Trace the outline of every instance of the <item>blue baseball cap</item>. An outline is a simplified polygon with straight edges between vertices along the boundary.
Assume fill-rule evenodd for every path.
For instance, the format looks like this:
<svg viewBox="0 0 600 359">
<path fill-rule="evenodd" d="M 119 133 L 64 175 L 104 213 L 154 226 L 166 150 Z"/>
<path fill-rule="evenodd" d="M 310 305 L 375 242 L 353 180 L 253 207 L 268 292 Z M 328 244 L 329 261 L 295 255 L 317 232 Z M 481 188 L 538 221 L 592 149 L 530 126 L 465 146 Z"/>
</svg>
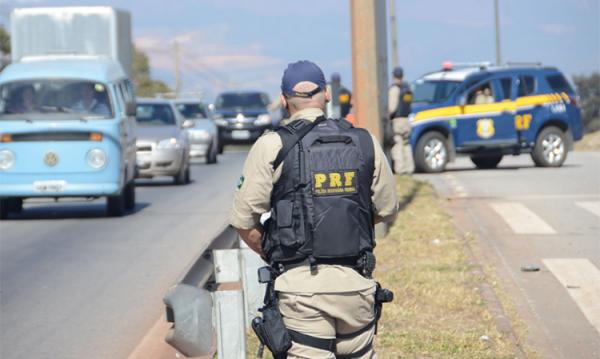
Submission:
<svg viewBox="0 0 600 359">
<path fill-rule="evenodd" d="M 399 79 L 403 77 L 403 68 L 398 66 L 394 68 L 392 73 L 395 78 L 399 78 Z"/>
<path fill-rule="evenodd" d="M 284 72 L 282 79 L 281 86 L 282 93 L 286 96 L 291 97 L 301 97 L 308 98 L 313 96 L 319 92 L 325 90 L 326 86 L 325 76 L 319 66 L 312 62 L 306 60 L 302 60 L 294 63 L 290 63 Z M 292 89 L 299 83 L 304 81 L 311 82 L 317 85 L 317 88 L 309 92 L 297 92 Z"/>
</svg>

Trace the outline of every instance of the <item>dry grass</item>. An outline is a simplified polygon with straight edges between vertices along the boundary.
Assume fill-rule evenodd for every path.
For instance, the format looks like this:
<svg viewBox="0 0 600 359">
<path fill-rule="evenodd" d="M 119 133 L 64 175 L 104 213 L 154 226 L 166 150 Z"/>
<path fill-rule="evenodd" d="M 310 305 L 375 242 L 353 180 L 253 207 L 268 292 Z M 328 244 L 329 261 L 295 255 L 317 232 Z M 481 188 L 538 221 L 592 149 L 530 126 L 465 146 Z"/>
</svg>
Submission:
<svg viewBox="0 0 600 359">
<path fill-rule="evenodd" d="M 385 239 L 379 241 L 375 251 L 378 263 L 375 276 L 382 285 L 394 291 L 395 301 L 385 305 L 376 340 L 376 348 L 379 358 L 514 358 L 514 345 L 509 337 L 498 330 L 492 317 L 480 295 L 478 283 L 483 280 L 482 276 L 475 274 L 466 257 L 465 240 L 457 235 L 451 218 L 446 212 L 431 186 L 411 178 L 398 178 L 398 191 L 401 201 L 402 209 L 396 222 Z M 249 357 L 255 357 L 257 342 L 253 333 L 249 333 L 248 351 Z M 270 353 L 265 349 L 265 358 L 270 358 Z"/>
<path fill-rule="evenodd" d="M 478 291 L 478 282 L 484 279 L 474 274 L 465 254 L 465 241 L 457 235 L 450 216 L 445 212 L 431 185 L 409 178 L 399 178 L 398 190 L 404 207 L 387 237 L 379 242 L 376 251 L 378 262 L 376 277 L 382 284 L 395 292 L 395 302 L 384 306 L 384 312 L 376 342 L 379 358 L 514 358 L 513 345 L 510 339 L 498 331 L 494 321 Z"/>
<path fill-rule="evenodd" d="M 585 134 L 582 140 L 575 143 L 574 147 L 576 151 L 600 151 L 600 131 L 596 131 L 591 133 Z"/>
</svg>

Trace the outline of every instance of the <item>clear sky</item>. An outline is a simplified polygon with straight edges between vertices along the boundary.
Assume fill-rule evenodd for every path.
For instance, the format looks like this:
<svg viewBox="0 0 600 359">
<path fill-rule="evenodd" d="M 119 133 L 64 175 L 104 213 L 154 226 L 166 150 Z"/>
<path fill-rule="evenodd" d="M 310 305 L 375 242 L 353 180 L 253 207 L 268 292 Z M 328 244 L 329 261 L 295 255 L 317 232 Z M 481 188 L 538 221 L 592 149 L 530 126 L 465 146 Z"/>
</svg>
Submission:
<svg viewBox="0 0 600 359">
<path fill-rule="evenodd" d="M 349 4 L 348 0 L 172 0 L 168 1 L 154 0 L 0 0 L 0 22 L 7 24 L 10 8 L 30 6 L 91 5 L 108 5 L 131 11 L 133 19 L 133 31 L 135 44 L 149 55 L 154 76 L 174 85 L 174 67 L 173 40 L 180 44 L 183 91 L 204 90 L 206 101 L 212 101 L 216 92 L 226 88 L 246 88 L 261 89 L 272 95 L 277 94 L 281 75 L 287 63 L 301 59 L 309 59 L 318 63 L 329 77 L 332 72 L 339 72 L 346 86 L 351 86 L 351 46 Z M 501 43 L 503 61 L 540 61 L 545 64 L 556 66 L 569 76 L 600 71 L 600 0 L 500 0 Z M 398 25 L 399 57 L 407 78 L 411 81 L 426 72 L 439 69 L 443 60 L 462 61 L 495 61 L 493 0 L 416 1 L 396 0 Z"/>
</svg>

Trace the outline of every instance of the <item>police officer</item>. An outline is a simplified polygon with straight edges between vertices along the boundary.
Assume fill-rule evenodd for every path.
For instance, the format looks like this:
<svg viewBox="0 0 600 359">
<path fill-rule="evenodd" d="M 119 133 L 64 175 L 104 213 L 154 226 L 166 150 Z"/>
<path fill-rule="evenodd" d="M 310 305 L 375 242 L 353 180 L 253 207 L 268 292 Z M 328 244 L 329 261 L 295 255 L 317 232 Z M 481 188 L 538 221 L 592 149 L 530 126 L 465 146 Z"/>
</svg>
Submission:
<svg viewBox="0 0 600 359">
<path fill-rule="evenodd" d="M 393 69 L 393 82 L 388 91 L 388 108 L 389 118 L 392 122 L 392 127 L 394 135 L 393 144 L 391 151 L 394 172 L 397 174 L 410 174 L 414 172 L 414 164 L 410 140 L 411 126 L 407 116 L 411 113 L 412 92 L 408 84 L 403 81 L 403 70 L 400 66 Z"/>
<path fill-rule="evenodd" d="M 326 119 L 323 111 L 330 98 L 323 73 L 317 65 L 309 61 L 300 61 L 288 65 L 281 79 L 282 101 L 291 116 L 287 126 L 261 136 L 251 149 L 246 160 L 235 197 L 230 220 L 248 246 L 261 255 L 277 272 L 274 288 L 277 294 L 279 310 L 293 341 L 287 353 L 287 358 L 375 358 L 372 346 L 375 330 L 375 302 L 376 283 L 370 276 L 373 269 L 374 223 L 394 221 L 398 208 L 394 179 L 378 141 L 365 130 L 354 128 L 346 120 Z M 258 218 L 268 211 L 271 217 L 265 228 L 267 235 L 261 238 L 264 232 Z"/>
<path fill-rule="evenodd" d="M 339 73 L 333 73 L 331 77 L 331 92 L 333 113 L 331 114 L 333 118 L 345 118 L 350 112 L 352 105 L 351 106 L 352 95 L 350 91 L 345 87 L 341 83 L 341 77 Z"/>
</svg>

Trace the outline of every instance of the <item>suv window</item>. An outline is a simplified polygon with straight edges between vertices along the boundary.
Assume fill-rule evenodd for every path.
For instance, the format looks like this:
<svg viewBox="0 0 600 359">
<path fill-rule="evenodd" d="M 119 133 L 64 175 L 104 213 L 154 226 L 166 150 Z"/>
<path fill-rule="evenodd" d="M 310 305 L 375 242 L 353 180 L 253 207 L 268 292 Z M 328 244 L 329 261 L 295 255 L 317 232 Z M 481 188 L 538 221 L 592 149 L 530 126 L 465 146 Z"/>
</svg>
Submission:
<svg viewBox="0 0 600 359">
<path fill-rule="evenodd" d="M 512 79 L 510 78 L 501 78 L 500 81 L 501 88 L 502 92 L 500 98 L 502 100 L 510 99 L 511 97 L 511 89 Z"/>
<path fill-rule="evenodd" d="M 546 79 L 550 87 L 551 87 L 553 91 L 558 92 L 565 92 L 569 94 L 575 93 L 565 78 L 560 74 L 556 74 L 554 75 L 550 75 L 546 76 Z"/>
<path fill-rule="evenodd" d="M 534 93 L 535 87 L 535 78 L 532 76 L 520 76 L 519 79 L 518 93 L 517 96 L 519 97 L 528 95 Z"/>
<path fill-rule="evenodd" d="M 488 81 L 471 89 L 467 97 L 467 104 L 486 104 L 495 102 L 495 100 L 491 81 Z"/>
</svg>

